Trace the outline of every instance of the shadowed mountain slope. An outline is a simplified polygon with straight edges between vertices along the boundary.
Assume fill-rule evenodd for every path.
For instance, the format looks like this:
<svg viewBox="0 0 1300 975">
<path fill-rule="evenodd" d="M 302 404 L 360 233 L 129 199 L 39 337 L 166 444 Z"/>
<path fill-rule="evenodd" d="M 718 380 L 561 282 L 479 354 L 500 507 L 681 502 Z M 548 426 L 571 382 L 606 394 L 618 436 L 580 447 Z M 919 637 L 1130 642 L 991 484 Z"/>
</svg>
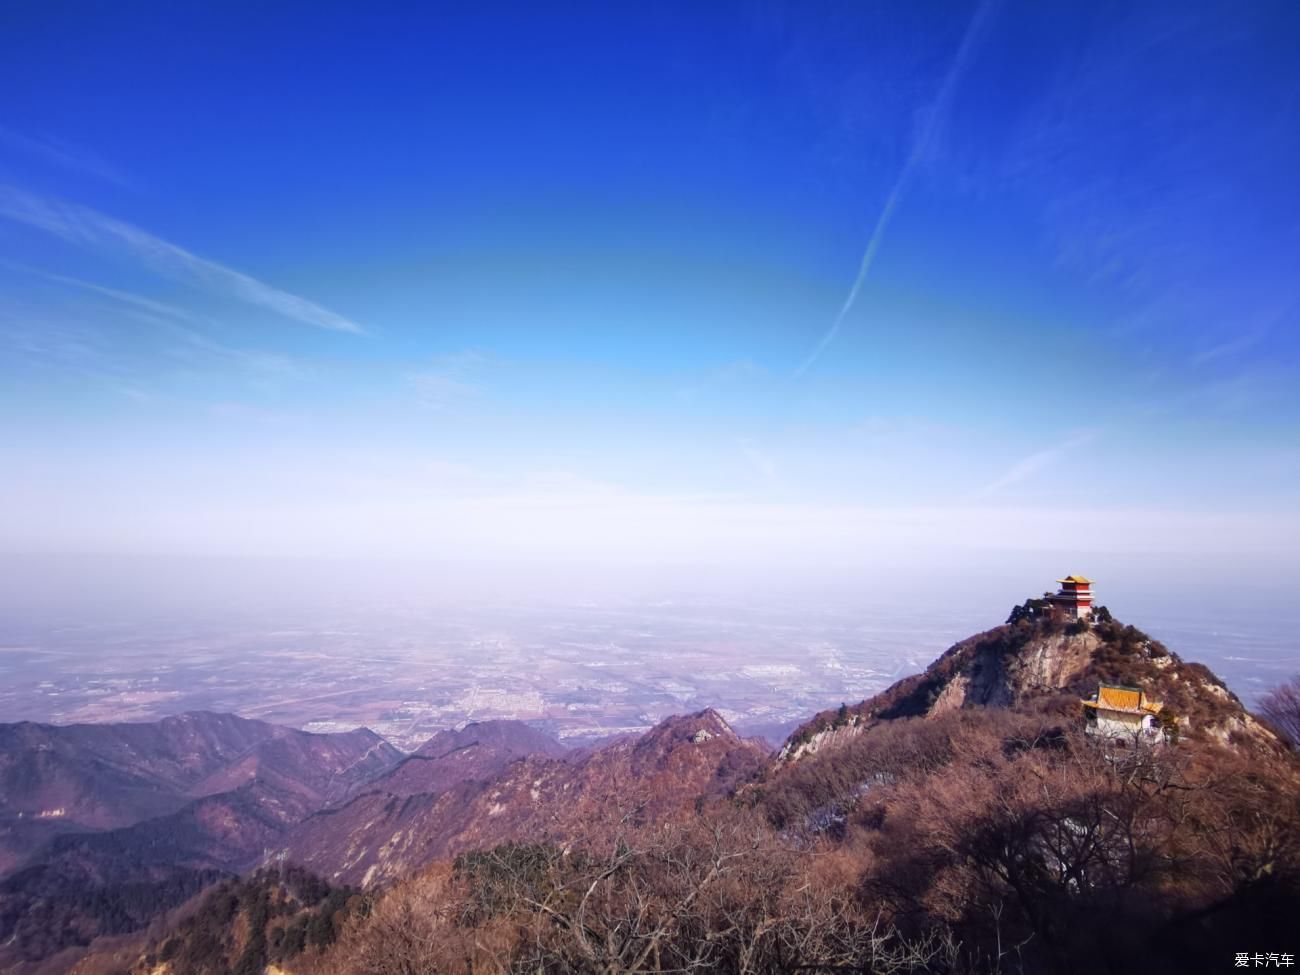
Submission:
<svg viewBox="0 0 1300 975">
<path fill-rule="evenodd" d="M 441 731 L 384 775 L 369 782 L 367 790 L 402 796 L 441 792 L 463 782 L 491 778 L 513 760 L 532 755 L 560 758 L 568 751 L 551 737 L 519 721 L 496 720 L 468 724 L 462 729 Z"/>
<path fill-rule="evenodd" d="M 99 740 L 82 730 L 23 725 L 7 739 L 18 746 L 5 756 L 11 782 L 25 786 L 9 800 L 20 809 L 9 822 L 26 825 L 24 806 L 66 795 L 69 807 L 105 822 L 137 816 L 137 822 L 90 832 L 67 816 L 50 817 L 61 827 L 57 834 L 8 829 L 12 861 L 19 863 L 0 885 L 0 969 L 11 959 L 38 959 L 66 947 L 86 944 L 96 936 L 130 931 L 189 897 L 218 876 L 245 868 L 282 840 L 288 827 L 397 763 L 402 753 L 365 728 L 341 734 L 313 734 L 225 715 L 199 713 L 147 724 L 114 726 Z M 108 802 L 95 804 L 96 789 L 104 787 Z M 158 796 L 142 798 L 151 787 Z"/>
<path fill-rule="evenodd" d="M 626 738 L 569 759 L 536 755 L 511 762 L 488 780 L 465 780 L 444 791 L 401 796 L 385 793 L 365 793 L 341 808 L 327 810 L 306 820 L 290 834 L 283 854 L 332 881 L 369 884 L 392 879 L 433 860 L 506 841 L 537 838 L 570 839 L 610 817 L 611 811 L 628 813 L 644 820 L 674 816 L 709 798 L 719 796 L 756 773 L 767 759 L 766 747 L 739 737 L 714 710 L 707 710 L 691 716 L 670 718 L 639 738 Z"/>
<path fill-rule="evenodd" d="M 87 828 L 114 828 L 175 809 L 196 792 L 204 778 L 240 759 L 282 730 L 273 725 L 225 714 L 194 711 L 155 722 L 59 726 L 27 722 L 0 725 L 0 815 L 59 818 Z"/>
</svg>

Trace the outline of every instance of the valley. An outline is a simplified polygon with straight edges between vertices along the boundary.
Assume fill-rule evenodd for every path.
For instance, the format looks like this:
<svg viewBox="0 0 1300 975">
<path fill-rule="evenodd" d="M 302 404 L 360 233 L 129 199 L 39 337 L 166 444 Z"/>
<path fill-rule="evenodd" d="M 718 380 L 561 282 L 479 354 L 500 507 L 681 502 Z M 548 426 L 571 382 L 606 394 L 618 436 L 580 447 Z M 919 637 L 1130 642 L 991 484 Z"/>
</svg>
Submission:
<svg viewBox="0 0 1300 975">
<path fill-rule="evenodd" d="M 226 711 L 319 733 L 369 727 L 403 750 L 413 751 L 438 730 L 489 719 L 523 720 L 572 746 L 648 729 L 669 715 L 712 706 L 742 733 L 778 741 L 810 713 L 877 693 L 963 636 L 999 620 L 977 604 L 927 608 L 922 602 L 903 600 L 862 607 L 683 602 L 535 607 L 485 605 L 419 610 L 402 607 L 362 607 L 308 616 L 285 612 L 220 619 L 152 619 L 50 627 L 13 616 L 0 623 L 0 717 L 59 723 L 151 720 L 189 710 Z M 1300 655 L 1282 616 L 1212 611 L 1199 615 L 1154 612 L 1152 631 L 1208 663 L 1247 702 L 1300 668 Z"/>
<path fill-rule="evenodd" d="M 203 620 L 16 630 L 0 636 L 0 665 L 21 676 L 0 683 L 0 713 L 8 719 L 68 723 L 151 719 L 188 710 L 227 711 L 321 733 L 368 727 L 408 752 L 442 729 L 475 720 L 524 720 L 572 745 L 646 730 L 669 715 L 713 705 L 741 730 L 777 740 L 809 712 L 842 700 L 857 700 L 885 686 L 971 626 L 963 615 L 923 620 L 904 612 L 874 616 L 825 612 L 809 616 L 748 606 L 687 606 L 577 607 L 543 610 L 497 607 L 443 612 L 357 612 L 319 619 L 204 624 Z"/>
</svg>

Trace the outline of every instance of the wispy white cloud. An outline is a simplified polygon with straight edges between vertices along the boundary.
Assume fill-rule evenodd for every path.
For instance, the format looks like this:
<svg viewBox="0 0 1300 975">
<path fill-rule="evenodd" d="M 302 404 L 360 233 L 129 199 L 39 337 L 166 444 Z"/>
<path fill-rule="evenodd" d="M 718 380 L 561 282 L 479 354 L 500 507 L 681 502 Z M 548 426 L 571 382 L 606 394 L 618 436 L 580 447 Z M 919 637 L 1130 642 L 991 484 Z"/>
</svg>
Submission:
<svg viewBox="0 0 1300 975">
<path fill-rule="evenodd" d="M 111 388 L 121 396 L 138 405 L 153 405 L 159 398 L 154 394 L 135 386 L 121 384 Z"/>
<path fill-rule="evenodd" d="M 799 377 L 812 367 L 837 336 L 847 316 L 856 303 L 896 210 L 920 163 L 929 157 L 959 80 L 969 64 L 991 10 L 991 0 L 984 0 L 976 10 L 959 47 L 935 97 L 924 117 L 909 154 L 887 197 L 870 237 L 856 276 L 845 300 L 830 327 L 821 337 L 810 353 L 794 372 Z"/>
<path fill-rule="evenodd" d="M 1199 366 L 1222 358 L 1235 356 L 1256 346 L 1266 339 L 1271 331 L 1270 326 L 1266 324 L 1240 334 L 1204 349 L 1192 357 L 1191 364 Z"/>
<path fill-rule="evenodd" d="M 35 138 L 0 125 L 0 143 L 68 171 L 88 175 L 127 189 L 133 188 L 119 171 L 94 155 L 82 149 L 74 148 L 61 142 Z"/>
<path fill-rule="evenodd" d="M 912 440 L 959 434 L 960 428 L 953 423 L 929 417 L 894 413 L 896 414 L 871 414 L 851 426 L 851 430 L 855 433 L 877 438 L 891 437 Z"/>
<path fill-rule="evenodd" d="M 742 438 L 736 441 L 741 451 L 752 466 L 766 481 L 775 481 L 777 473 L 777 467 L 773 458 L 750 438 Z"/>
<path fill-rule="evenodd" d="M 213 340 L 196 331 L 177 329 L 178 334 L 186 345 L 178 350 L 179 354 L 197 353 L 226 360 L 255 374 L 262 380 L 306 377 L 314 371 L 312 367 L 298 359 L 282 355 L 230 346 Z"/>
<path fill-rule="evenodd" d="M 476 378 L 484 359 L 479 353 L 468 350 L 463 352 L 437 357 L 427 368 L 406 374 L 406 379 L 420 404 L 429 409 L 440 410 L 446 409 L 456 403 L 479 394 L 482 390 Z"/>
<path fill-rule="evenodd" d="M 445 409 L 454 403 L 478 394 L 479 390 L 477 386 L 434 371 L 411 374 L 408 379 L 421 405 L 431 409 L 440 410 Z"/>
<path fill-rule="evenodd" d="M 258 404 L 236 401 L 219 401 L 209 405 L 206 410 L 207 414 L 216 419 L 230 421 L 242 425 L 265 427 L 287 427 L 304 423 L 310 416 L 307 411 L 269 407 Z"/>
<path fill-rule="evenodd" d="M 131 379 L 129 364 L 111 339 L 100 329 L 81 324 L 48 320 L 32 314 L 13 315 L 0 311 L 0 345 L 4 360 L 22 364 L 25 369 L 80 377 L 116 390 Z"/>
<path fill-rule="evenodd" d="M 45 271 L 10 261 L 0 259 L 0 266 L 44 279 L 48 281 L 96 294 L 149 313 L 191 322 L 200 322 L 200 317 L 182 308 L 119 289 L 112 288 L 77 278 Z"/>
<path fill-rule="evenodd" d="M 673 392 L 674 398 L 686 402 L 695 402 L 701 397 L 721 389 L 734 388 L 767 375 L 767 369 L 749 359 L 745 358 L 728 362 L 693 376 L 691 383 L 676 388 Z"/>
<path fill-rule="evenodd" d="M 210 323 L 207 319 L 186 309 L 120 289 L 108 287 L 78 278 L 44 271 L 1 259 L 0 266 L 105 298 L 122 307 L 129 316 L 164 330 L 181 341 L 181 345 L 175 352 L 187 356 L 195 351 L 233 362 L 263 374 L 300 375 L 305 371 L 301 363 L 286 356 L 233 347 L 210 338 L 198 329 Z"/>
<path fill-rule="evenodd" d="M 984 487 L 978 494 L 982 497 L 990 496 L 1031 477 L 1095 439 L 1096 431 L 1083 431 L 1055 445 L 1033 453 L 1015 463 L 1002 474 Z"/>
<path fill-rule="evenodd" d="M 1106 289 L 1118 311 L 1112 333 L 1127 340 L 1129 361 L 1219 366 L 1256 346 L 1266 335 L 1256 325 L 1277 316 L 1279 300 L 1295 305 L 1297 293 L 1292 255 L 1300 245 L 1300 223 L 1269 218 L 1290 186 L 1295 127 L 1288 109 L 1300 92 L 1292 78 L 1268 88 L 1271 102 L 1236 87 L 1242 66 L 1265 56 L 1255 28 L 1229 27 L 1220 7 L 1200 4 L 1128 4 L 1100 30 L 1083 29 L 1059 50 L 1055 69 L 1027 103 L 1000 154 L 998 170 L 978 174 L 980 180 L 1022 193 L 1041 221 L 1044 241 L 1061 267 L 1090 291 Z"/>
<path fill-rule="evenodd" d="M 366 330 L 347 318 L 306 299 L 271 286 L 248 275 L 201 257 L 141 229 L 85 207 L 39 196 L 13 187 L 0 187 L 0 216 L 41 230 L 74 244 L 96 250 L 125 253 L 155 273 L 213 292 L 223 294 L 272 311 L 284 317 L 323 329 L 360 334 Z"/>
</svg>

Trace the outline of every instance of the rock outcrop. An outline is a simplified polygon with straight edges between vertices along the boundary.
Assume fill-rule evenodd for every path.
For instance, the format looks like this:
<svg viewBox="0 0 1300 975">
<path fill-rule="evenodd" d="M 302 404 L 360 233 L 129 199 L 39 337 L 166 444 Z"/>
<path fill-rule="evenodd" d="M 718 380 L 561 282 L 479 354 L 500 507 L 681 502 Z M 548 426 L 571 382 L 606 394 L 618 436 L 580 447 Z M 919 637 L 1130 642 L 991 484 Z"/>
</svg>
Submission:
<svg viewBox="0 0 1300 975">
<path fill-rule="evenodd" d="M 1066 623 L 1053 618 L 1023 619 L 996 627 L 955 644 L 921 673 L 903 679 L 876 696 L 842 712 L 824 711 L 795 731 L 778 754 L 781 761 L 793 761 L 854 739 L 878 722 L 904 718 L 926 718 L 961 709 L 1043 707 L 1054 703 L 1072 714 L 1069 703 L 1095 692 L 1100 682 L 1137 686 L 1163 705 L 1168 720 L 1176 725 L 1181 735 L 1206 736 L 1248 747 L 1275 749 L 1281 746 L 1274 734 L 1246 711 L 1242 703 L 1206 666 L 1185 661 L 1139 629 L 1115 622 L 1107 613 L 1100 623 Z"/>
</svg>

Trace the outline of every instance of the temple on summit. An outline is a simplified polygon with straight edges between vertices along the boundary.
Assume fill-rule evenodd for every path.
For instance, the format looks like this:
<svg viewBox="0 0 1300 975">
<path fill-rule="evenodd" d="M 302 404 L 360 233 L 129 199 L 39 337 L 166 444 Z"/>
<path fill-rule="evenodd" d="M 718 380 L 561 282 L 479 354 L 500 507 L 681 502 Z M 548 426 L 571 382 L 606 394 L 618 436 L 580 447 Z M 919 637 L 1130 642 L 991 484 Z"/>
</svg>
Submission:
<svg viewBox="0 0 1300 975">
<path fill-rule="evenodd" d="M 1093 596 L 1091 589 L 1092 580 L 1078 575 L 1069 575 L 1063 579 L 1056 580 L 1061 584 L 1061 589 L 1055 594 L 1047 597 L 1050 603 L 1068 619 L 1086 619 L 1091 615 Z"/>
</svg>

